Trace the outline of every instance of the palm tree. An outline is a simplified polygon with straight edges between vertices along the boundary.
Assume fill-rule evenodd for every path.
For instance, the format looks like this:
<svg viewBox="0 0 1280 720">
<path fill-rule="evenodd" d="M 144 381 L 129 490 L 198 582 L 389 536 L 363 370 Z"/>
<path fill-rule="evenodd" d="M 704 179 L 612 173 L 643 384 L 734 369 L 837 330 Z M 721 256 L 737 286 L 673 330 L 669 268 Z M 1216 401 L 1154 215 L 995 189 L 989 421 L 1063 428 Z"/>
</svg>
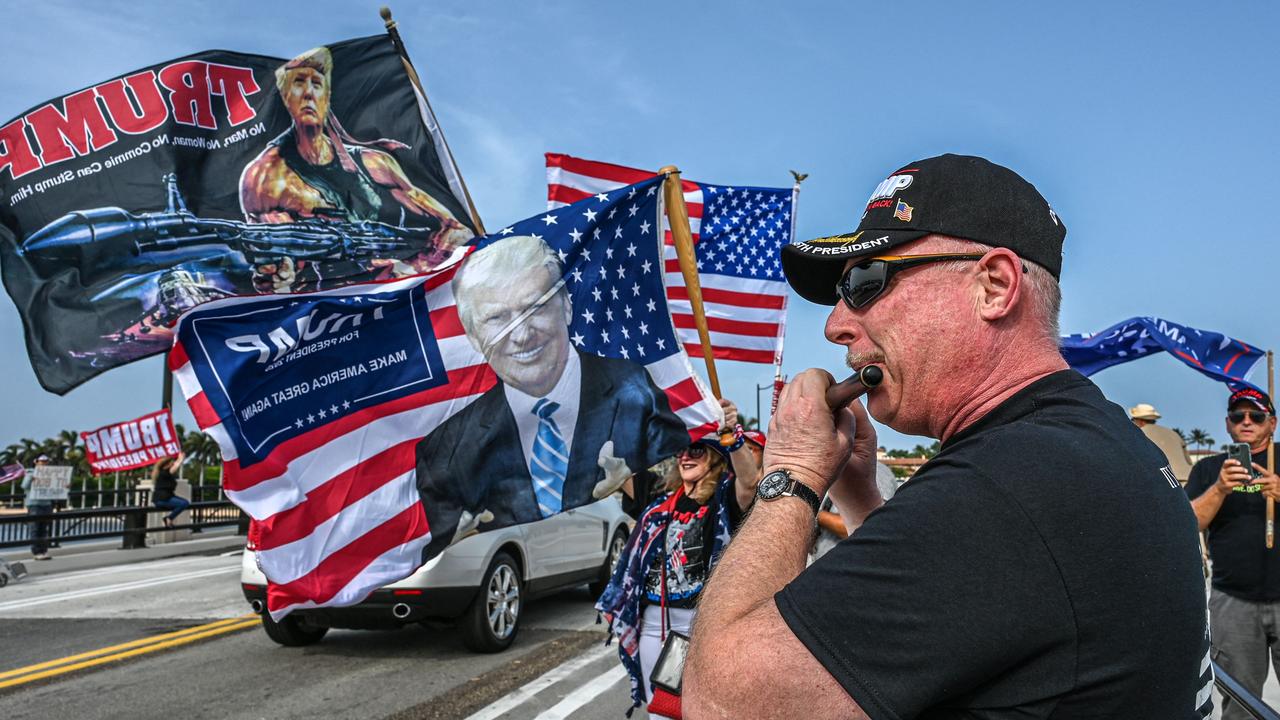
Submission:
<svg viewBox="0 0 1280 720">
<path fill-rule="evenodd" d="M 18 458 L 25 466 L 29 467 L 33 465 L 36 459 L 41 453 L 40 444 L 29 438 L 23 438 L 18 442 L 22 445 Z"/>
<path fill-rule="evenodd" d="M 913 450 L 913 456 L 917 457 L 932 458 L 940 451 L 940 443 L 936 441 L 927 447 L 917 444 Z"/>
<path fill-rule="evenodd" d="M 1197 453 L 1204 444 L 1212 447 L 1213 440 L 1204 429 L 1194 428 L 1190 432 L 1188 440 L 1196 449 Z"/>
<path fill-rule="evenodd" d="M 1179 428 L 1175 427 L 1171 428 L 1174 433 L 1178 435 L 1184 444 L 1184 445 L 1189 442 L 1187 434 Z"/>
</svg>

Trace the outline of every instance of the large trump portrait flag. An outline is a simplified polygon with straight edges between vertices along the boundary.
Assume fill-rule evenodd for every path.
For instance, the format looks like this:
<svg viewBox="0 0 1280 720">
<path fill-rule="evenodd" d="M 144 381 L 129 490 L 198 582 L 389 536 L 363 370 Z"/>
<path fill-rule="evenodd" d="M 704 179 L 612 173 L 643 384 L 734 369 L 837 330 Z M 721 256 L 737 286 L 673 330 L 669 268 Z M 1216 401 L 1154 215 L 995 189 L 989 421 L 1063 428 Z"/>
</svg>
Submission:
<svg viewBox="0 0 1280 720">
<path fill-rule="evenodd" d="M 627 476 L 675 453 L 721 421 L 720 409 L 694 376 L 671 321 L 664 289 L 660 225 L 662 177 L 654 177 L 514 224 L 461 249 L 442 269 L 410 278 L 291 296 L 228 299 L 206 304 L 182 316 L 170 360 L 198 424 L 217 439 L 224 453 L 226 494 L 254 519 L 250 542 L 269 581 L 268 610 L 277 618 L 297 608 L 356 603 L 379 586 L 406 576 L 455 541 L 474 532 L 539 520 L 613 493 Z"/>
</svg>

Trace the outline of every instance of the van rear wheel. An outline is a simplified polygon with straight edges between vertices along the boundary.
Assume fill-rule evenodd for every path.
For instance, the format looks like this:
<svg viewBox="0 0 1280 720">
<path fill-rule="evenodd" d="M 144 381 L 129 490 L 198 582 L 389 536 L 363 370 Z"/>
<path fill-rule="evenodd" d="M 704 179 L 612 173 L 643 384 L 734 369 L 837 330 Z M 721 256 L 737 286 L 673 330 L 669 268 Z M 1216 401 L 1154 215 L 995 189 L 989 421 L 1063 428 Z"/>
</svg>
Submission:
<svg viewBox="0 0 1280 720">
<path fill-rule="evenodd" d="M 312 625 L 303 618 L 293 614 L 288 615 L 278 622 L 273 620 L 268 612 L 264 610 L 261 617 L 264 630 L 269 638 L 281 645 L 291 647 L 299 647 L 311 645 L 320 641 L 328 631 L 328 627 Z"/>
<path fill-rule="evenodd" d="M 511 645 L 517 635 L 522 607 L 522 583 L 518 566 L 509 554 L 500 552 L 494 558 L 484 576 L 480 590 L 462 622 L 464 644 L 474 652 L 493 653 L 502 651 Z"/>
</svg>

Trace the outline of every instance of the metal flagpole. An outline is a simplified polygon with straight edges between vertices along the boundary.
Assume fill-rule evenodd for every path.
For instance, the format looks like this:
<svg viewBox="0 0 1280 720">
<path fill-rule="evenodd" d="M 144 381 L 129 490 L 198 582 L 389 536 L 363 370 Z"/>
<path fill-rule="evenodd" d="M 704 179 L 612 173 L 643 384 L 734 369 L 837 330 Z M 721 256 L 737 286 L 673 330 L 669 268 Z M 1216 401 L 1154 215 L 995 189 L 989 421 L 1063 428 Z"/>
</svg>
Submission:
<svg viewBox="0 0 1280 720">
<path fill-rule="evenodd" d="M 707 369 L 709 382 L 714 396 L 718 399 L 722 397 L 707 325 L 692 240 L 687 207 L 684 198 L 679 169 L 672 164 L 659 170 L 659 174 L 666 174 L 664 185 L 664 196 L 667 216 L 673 238 L 679 264 L 686 286 Z"/>
<path fill-rule="evenodd" d="M 170 354 L 166 351 L 163 356 L 163 367 L 162 408 L 169 409 L 172 407 L 172 397 L 173 373 L 169 362 Z"/>
<path fill-rule="evenodd" d="M 1266 546 L 1269 550 L 1274 547 L 1275 505 L 1275 499 L 1268 497 L 1266 503 Z M 1267 353 L 1268 395 L 1271 399 L 1274 407 L 1275 388 L 1274 363 L 1274 353 L 1270 349 Z M 1267 468 L 1269 473 L 1275 474 L 1275 445 L 1274 438 L 1269 438 L 1267 448 Z"/>
<path fill-rule="evenodd" d="M 782 374 L 782 364 L 786 325 L 786 316 L 789 294 L 783 294 L 782 320 L 779 326 L 775 356 L 775 372 L 771 406 L 771 415 L 776 409 L 779 396 L 785 383 Z M 788 243 L 794 243 L 796 235 L 796 226 L 798 214 L 798 202 L 802 182 L 808 177 L 808 173 L 802 173 L 791 169 L 794 180 L 792 195 L 792 204 Z"/>
<path fill-rule="evenodd" d="M 380 15 L 384 21 L 386 30 L 402 60 L 410 79 L 433 121 L 435 116 L 419 77 L 408 55 L 389 7 L 383 5 L 380 9 Z M 434 123 L 453 171 L 456 175 L 477 233 L 481 235 L 486 234 L 482 221 L 445 137 L 443 130 L 438 123 Z"/>
</svg>

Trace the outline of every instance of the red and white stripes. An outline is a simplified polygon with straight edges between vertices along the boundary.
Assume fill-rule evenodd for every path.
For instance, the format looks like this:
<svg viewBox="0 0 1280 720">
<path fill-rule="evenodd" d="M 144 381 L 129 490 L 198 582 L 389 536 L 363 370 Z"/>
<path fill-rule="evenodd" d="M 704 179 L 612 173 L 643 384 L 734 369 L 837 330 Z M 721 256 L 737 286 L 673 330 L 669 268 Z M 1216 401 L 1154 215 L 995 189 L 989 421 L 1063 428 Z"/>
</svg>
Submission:
<svg viewBox="0 0 1280 720">
<path fill-rule="evenodd" d="M 714 354 L 717 359 L 774 364 L 784 331 L 787 293 L 786 283 L 774 280 L 746 279 L 709 272 L 704 268 L 699 275 L 705 313 Z M 646 179 L 654 174 L 646 171 L 554 153 L 547 153 L 548 205 L 551 209 Z M 691 357 L 702 358 L 702 351 L 684 278 L 679 269 L 673 242 L 665 218 L 663 218 L 665 275 L 669 306 L 679 339 Z M 700 238 L 704 206 L 704 191 L 698 183 L 681 179 L 695 247 Z"/>
<path fill-rule="evenodd" d="M 280 443 L 263 459 L 243 468 L 224 423 L 237 423 L 236 416 L 219 417 L 208 400 L 188 357 L 204 349 L 176 343 L 169 360 L 198 425 L 218 441 L 224 460 L 224 489 L 228 497 L 253 518 L 251 539 L 259 565 L 268 578 L 268 610 L 276 620 L 295 609 L 357 603 L 378 587 L 408 576 L 422 564 L 422 550 L 432 538 L 415 480 L 415 451 L 419 440 L 496 384 L 496 376 L 464 334 L 450 284 L 457 265 L 430 275 L 387 282 L 356 285 L 325 292 L 325 296 L 375 296 L 425 284 L 426 309 L 449 379 L 448 383 L 341 416 Z M 679 353 L 645 366 L 656 385 L 666 393 L 673 410 L 696 438 L 716 427 L 721 412 L 694 380 L 687 358 Z M 201 306 L 204 311 L 270 301 L 260 297 L 232 298 Z"/>
</svg>

